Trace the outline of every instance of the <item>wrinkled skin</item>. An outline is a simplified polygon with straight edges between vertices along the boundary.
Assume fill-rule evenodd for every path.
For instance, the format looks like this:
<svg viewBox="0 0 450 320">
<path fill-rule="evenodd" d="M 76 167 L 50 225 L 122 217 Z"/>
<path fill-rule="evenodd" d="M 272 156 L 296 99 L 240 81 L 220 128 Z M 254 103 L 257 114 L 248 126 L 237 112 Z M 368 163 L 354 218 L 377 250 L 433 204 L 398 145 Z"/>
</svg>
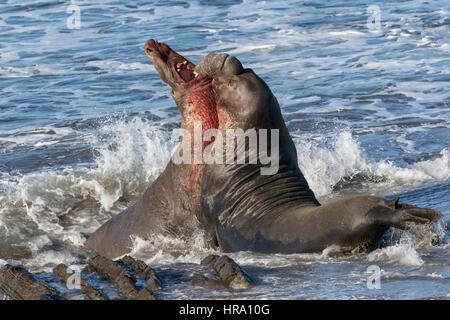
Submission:
<svg viewBox="0 0 450 320">
<path fill-rule="evenodd" d="M 389 227 L 404 229 L 411 223 L 430 224 L 439 220 L 442 216 L 439 212 L 406 204 L 400 205 L 397 199 L 390 201 L 371 196 L 358 196 L 330 202 L 322 205 L 318 202 L 298 166 L 295 147 L 282 117 L 278 102 L 264 81 L 249 69 L 244 69 L 237 58 L 222 54 L 210 54 L 202 59 L 195 68 L 198 73 L 213 78 L 213 88 L 215 93 L 219 123 L 219 130 L 225 135 L 225 129 L 279 129 L 279 171 L 272 175 L 260 175 L 261 164 L 208 164 L 205 168 L 202 185 L 202 221 L 217 245 L 226 252 L 247 250 L 268 253 L 288 253 L 319 252 L 332 245 L 337 245 L 346 249 L 364 248 L 368 249 L 373 248 Z"/>
<path fill-rule="evenodd" d="M 137 236 L 143 238 L 157 234 L 172 235 L 187 239 L 201 227 L 198 220 L 200 212 L 200 187 L 204 165 L 200 164 L 177 164 L 171 159 L 163 172 L 151 185 L 137 203 L 112 218 L 104 224 L 89 237 L 85 246 L 111 259 L 131 251 L 132 247 L 132 238 Z M 182 116 L 181 127 L 192 134 L 194 121 L 201 121 L 204 130 L 218 126 L 211 81 L 208 77 L 194 74 L 194 65 L 165 44 L 149 39 L 145 45 L 145 51 L 163 81 L 171 87 L 171 92 Z"/>
</svg>

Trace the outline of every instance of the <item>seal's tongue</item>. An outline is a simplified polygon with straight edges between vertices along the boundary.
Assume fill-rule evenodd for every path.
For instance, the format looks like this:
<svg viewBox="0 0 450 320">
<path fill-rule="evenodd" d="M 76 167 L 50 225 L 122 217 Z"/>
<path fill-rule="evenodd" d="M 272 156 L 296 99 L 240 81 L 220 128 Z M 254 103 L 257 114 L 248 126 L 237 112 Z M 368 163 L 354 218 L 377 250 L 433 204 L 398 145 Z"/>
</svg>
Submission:
<svg viewBox="0 0 450 320">
<path fill-rule="evenodd" d="M 188 68 L 186 61 L 185 62 L 177 64 L 177 71 L 182 78 L 183 80 L 187 82 L 195 78 L 194 72 L 192 69 Z"/>
</svg>

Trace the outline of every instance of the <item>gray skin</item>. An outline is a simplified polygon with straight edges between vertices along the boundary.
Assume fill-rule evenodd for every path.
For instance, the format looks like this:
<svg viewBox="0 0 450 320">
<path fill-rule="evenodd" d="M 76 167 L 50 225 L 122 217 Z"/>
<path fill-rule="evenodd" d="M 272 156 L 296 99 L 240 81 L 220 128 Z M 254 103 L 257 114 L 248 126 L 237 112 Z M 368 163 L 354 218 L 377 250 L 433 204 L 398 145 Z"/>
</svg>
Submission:
<svg viewBox="0 0 450 320">
<path fill-rule="evenodd" d="M 149 187 L 139 201 L 105 223 L 88 238 L 85 247 L 109 258 L 114 258 L 131 251 L 132 247 L 132 238 L 137 236 L 143 238 L 158 234 L 171 235 L 187 239 L 197 232 L 200 227 L 198 219 L 200 212 L 200 191 L 202 174 L 204 166 L 200 164 L 177 164 L 171 159 L 162 173 Z M 210 79 L 193 73 L 195 66 L 183 57 L 172 50 L 165 44 L 149 39 L 145 46 L 145 52 L 152 62 L 163 81 L 170 85 L 172 95 L 181 113 L 182 119 L 180 126 L 193 134 L 193 121 L 201 121 L 206 130 L 217 125 L 217 118 L 215 114 L 215 103 Z M 177 70 L 182 63 L 181 69 Z"/>
<path fill-rule="evenodd" d="M 442 216 L 439 212 L 406 204 L 399 205 L 398 199 L 389 201 L 373 196 L 357 196 L 330 202 L 322 205 L 318 202 L 298 166 L 296 149 L 281 114 L 280 108 L 276 99 L 265 82 L 249 69 L 244 69 L 237 58 L 223 54 L 211 54 L 200 60 L 195 71 L 212 78 L 219 118 L 219 129 L 225 138 L 225 129 L 279 129 L 279 171 L 272 175 L 260 175 L 261 164 L 208 164 L 205 168 L 202 184 L 202 221 L 217 246 L 225 252 L 242 251 L 251 251 L 267 253 L 292 253 L 319 252 L 332 245 L 337 245 L 346 250 L 360 249 L 369 250 L 374 247 L 389 227 L 405 229 L 412 223 L 423 224 L 430 224 L 439 220 Z M 236 159 L 238 148 L 234 147 Z"/>
</svg>

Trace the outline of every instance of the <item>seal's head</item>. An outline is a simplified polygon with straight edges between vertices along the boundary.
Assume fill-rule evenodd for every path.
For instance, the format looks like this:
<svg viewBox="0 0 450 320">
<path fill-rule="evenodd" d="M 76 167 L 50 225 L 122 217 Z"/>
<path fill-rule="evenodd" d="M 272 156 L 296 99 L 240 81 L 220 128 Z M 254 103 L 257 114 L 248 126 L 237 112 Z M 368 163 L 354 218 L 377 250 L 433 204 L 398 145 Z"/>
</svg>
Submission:
<svg viewBox="0 0 450 320">
<path fill-rule="evenodd" d="M 224 128 L 234 128 L 238 127 L 243 129 L 259 127 L 264 127 L 269 115 L 269 107 L 273 104 L 271 91 L 262 79 L 257 76 L 251 69 L 245 69 L 236 57 L 225 54 L 207 54 L 198 64 L 195 69 L 198 74 L 205 75 L 213 79 L 212 83 L 215 95 L 219 120 L 219 127 Z"/>
<path fill-rule="evenodd" d="M 199 75 L 194 73 L 194 65 L 182 56 L 171 49 L 167 44 L 158 42 L 150 38 L 146 43 L 144 48 L 147 56 L 149 57 L 159 74 L 162 80 L 168 84 L 173 88 L 185 86 Z"/>
<path fill-rule="evenodd" d="M 212 79 L 206 75 L 202 75 L 198 74 L 194 71 L 195 65 L 173 50 L 166 44 L 150 39 L 145 43 L 145 52 L 152 62 L 163 81 L 167 83 L 171 88 L 172 95 L 181 113 L 182 142 L 179 153 L 183 155 L 182 158 L 190 159 L 189 163 L 182 167 L 185 173 L 177 173 L 185 175 L 186 179 L 180 179 L 191 190 L 191 197 L 195 198 L 200 195 L 200 185 L 203 172 L 200 164 L 195 161 L 195 152 L 201 154 L 206 146 L 213 141 L 203 141 L 201 150 L 197 150 L 197 147 L 194 142 L 196 138 L 194 136 L 196 126 L 201 125 L 202 133 L 210 129 L 214 129 L 218 128 L 218 122 L 215 98 L 212 86 Z"/>
<path fill-rule="evenodd" d="M 225 54 L 209 54 L 198 63 L 195 69 L 197 73 L 212 78 L 212 85 L 215 96 L 218 119 L 219 123 L 218 128 L 226 133 L 227 129 L 239 129 L 250 133 L 249 129 L 255 129 L 258 133 L 259 145 L 265 138 L 268 148 L 270 145 L 273 168 L 277 168 L 279 161 L 283 161 L 289 165 L 296 163 L 296 150 L 282 116 L 277 100 L 265 82 L 250 69 L 244 68 L 238 58 Z M 259 135 L 261 129 L 270 130 L 271 139 L 266 138 L 265 132 L 262 136 Z M 280 157 L 278 157 L 278 146 L 280 150 Z M 254 144 L 251 150 L 256 150 Z"/>
<path fill-rule="evenodd" d="M 194 71 L 195 65 L 173 50 L 166 44 L 150 39 L 145 43 L 145 52 L 152 62 L 163 81 L 167 83 L 171 88 L 171 93 L 182 115 L 182 128 L 192 130 L 194 121 L 200 121 L 203 126 L 203 131 L 212 128 L 217 128 L 218 124 L 215 100 L 211 84 L 212 79 L 205 75 L 200 75 Z"/>
</svg>

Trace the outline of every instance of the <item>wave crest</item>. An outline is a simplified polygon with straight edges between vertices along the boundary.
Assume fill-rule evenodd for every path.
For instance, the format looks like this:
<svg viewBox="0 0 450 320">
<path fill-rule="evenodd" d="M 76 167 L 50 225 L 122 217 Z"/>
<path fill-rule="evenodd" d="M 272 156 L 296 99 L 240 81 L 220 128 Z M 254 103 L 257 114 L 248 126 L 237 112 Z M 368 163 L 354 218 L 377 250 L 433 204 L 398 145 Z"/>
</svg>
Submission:
<svg viewBox="0 0 450 320">
<path fill-rule="evenodd" d="M 389 161 L 370 161 L 365 154 L 359 143 L 349 131 L 342 131 L 335 136 L 329 145 L 323 146 L 320 141 L 311 140 L 307 141 L 296 141 L 299 166 L 312 189 L 319 198 L 327 198 L 333 191 L 347 187 L 353 183 L 358 184 L 358 189 L 351 191 L 382 195 L 391 194 L 400 190 L 411 189 L 425 183 L 447 182 L 450 178 L 450 153 L 448 149 L 442 150 L 437 158 L 415 163 L 405 168 L 398 167 Z"/>
</svg>

